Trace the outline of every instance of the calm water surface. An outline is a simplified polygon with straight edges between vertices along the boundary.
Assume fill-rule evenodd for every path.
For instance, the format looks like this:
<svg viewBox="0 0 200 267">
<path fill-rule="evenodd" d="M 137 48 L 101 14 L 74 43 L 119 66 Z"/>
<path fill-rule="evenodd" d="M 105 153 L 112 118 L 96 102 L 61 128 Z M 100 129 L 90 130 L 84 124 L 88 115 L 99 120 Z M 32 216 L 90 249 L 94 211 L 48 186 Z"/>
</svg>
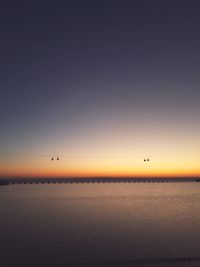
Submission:
<svg viewBox="0 0 200 267">
<path fill-rule="evenodd" d="M 200 257 L 200 183 L 187 183 L 135 184 L 97 184 L 17 185 L 5 186 L 0 188 L 0 262 L 2 267 L 12 266 L 133 266 L 200 266 L 200 260 L 194 257 Z M 184 259 L 180 264 L 177 259 Z"/>
</svg>

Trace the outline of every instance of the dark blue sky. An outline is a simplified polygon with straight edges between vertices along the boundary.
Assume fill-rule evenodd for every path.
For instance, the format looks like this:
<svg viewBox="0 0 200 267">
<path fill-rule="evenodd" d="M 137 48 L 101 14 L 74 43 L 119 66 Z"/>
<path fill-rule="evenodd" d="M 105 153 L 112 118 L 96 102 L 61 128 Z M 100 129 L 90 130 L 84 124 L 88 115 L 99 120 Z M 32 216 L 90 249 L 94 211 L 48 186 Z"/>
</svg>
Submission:
<svg viewBox="0 0 200 267">
<path fill-rule="evenodd" d="M 72 152 L 86 154 L 99 153 L 99 148 L 95 146 L 95 141 L 101 139 L 107 143 L 111 135 L 123 127 L 124 133 L 120 132 L 118 139 L 114 145 L 119 147 L 130 131 L 134 140 L 134 128 L 142 137 L 145 130 L 151 135 L 159 129 L 165 131 L 170 129 L 169 136 L 174 133 L 176 142 L 180 133 L 189 132 L 182 141 L 185 145 L 190 138 L 197 141 L 196 136 L 200 129 L 199 121 L 200 109 L 199 105 L 200 95 L 199 85 L 200 43 L 200 6 L 199 1 L 111 1 L 104 1 L 2 1 L 0 9 L 0 30 L 1 34 L 0 51 L 0 70 L 1 74 L 0 85 L 1 90 L 0 105 L 0 145 L 2 152 L 15 153 L 50 153 L 56 149 L 62 153 Z M 86 151 L 85 144 L 91 145 L 93 139 L 94 144 L 91 150 Z M 193 150 L 197 143 L 188 145 Z M 164 136 L 160 145 L 165 143 Z M 101 137 L 96 133 L 102 132 Z M 142 145 L 145 140 L 141 139 Z M 124 148 L 123 153 L 127 154 Z"/>
</svg>

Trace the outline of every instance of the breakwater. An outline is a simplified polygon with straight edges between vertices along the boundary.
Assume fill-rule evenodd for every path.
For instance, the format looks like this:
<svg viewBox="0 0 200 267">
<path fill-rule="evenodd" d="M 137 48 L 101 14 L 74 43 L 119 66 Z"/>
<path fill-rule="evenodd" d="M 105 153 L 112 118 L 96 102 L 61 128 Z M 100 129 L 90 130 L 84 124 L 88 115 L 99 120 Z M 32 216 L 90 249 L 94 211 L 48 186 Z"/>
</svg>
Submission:
<svg viewBox="0 0 200 267">
<path fill-rule="evenodd" d="M 0 185 L 22 184 L 48 184 L 69 183 L 119 183 L 179 183 L 196 182 L 200 182 L 200 178 L 129 178 L 131 177 L 123 178 L 119 178 L 105 177 L 99 178 L 101 177 L 95 178 L 90 178 L 92 177 L 88 178 L 24 178 L 4 179 L 0 179 Z"/>
</svg>

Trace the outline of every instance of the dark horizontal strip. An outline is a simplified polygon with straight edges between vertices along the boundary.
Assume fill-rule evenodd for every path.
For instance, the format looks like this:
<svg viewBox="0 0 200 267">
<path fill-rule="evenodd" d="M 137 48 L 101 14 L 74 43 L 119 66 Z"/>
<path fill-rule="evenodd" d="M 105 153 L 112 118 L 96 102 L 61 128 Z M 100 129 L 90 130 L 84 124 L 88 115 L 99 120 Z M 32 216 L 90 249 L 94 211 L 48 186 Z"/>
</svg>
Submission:
<svg viewBox="0 0 200 267">
<path fill-rule="evenodd" d="M 0 179 L 0 185 L 19 184 L 47 184 L 66 183 L 163 183 L 192 182 L 200 182 L 200 178 L 119 178 L 105 177 L 101 178 L 99 177 L 97 178 L 26 178 L 4 179 Z"/>
</svg>

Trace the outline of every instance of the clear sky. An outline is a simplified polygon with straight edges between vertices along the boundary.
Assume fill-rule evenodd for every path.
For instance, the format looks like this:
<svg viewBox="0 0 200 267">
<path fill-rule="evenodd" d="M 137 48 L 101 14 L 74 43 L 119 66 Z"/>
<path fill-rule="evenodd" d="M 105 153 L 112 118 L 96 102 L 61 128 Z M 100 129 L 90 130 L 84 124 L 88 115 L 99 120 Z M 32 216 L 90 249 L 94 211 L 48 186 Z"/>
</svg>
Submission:
<svg viewBox="0 0 200 267">
<path fill-rule="evenodd" d="M 127 0 L 67 1 L 25 1 L 3 1 L 0 10 L 0 71 L 1 75 L 0 84 L 0 176 L 151 176 L 200 176 L 200 31 L 200 1 L 187 0 L 159 1 L 140 0 L 132 1 Z M 59 161 L 51 161 L 51 157 L 60 157 Z M 150 162 L 143 162 L 145 157 L 150 157 Z"/>
</svg>

